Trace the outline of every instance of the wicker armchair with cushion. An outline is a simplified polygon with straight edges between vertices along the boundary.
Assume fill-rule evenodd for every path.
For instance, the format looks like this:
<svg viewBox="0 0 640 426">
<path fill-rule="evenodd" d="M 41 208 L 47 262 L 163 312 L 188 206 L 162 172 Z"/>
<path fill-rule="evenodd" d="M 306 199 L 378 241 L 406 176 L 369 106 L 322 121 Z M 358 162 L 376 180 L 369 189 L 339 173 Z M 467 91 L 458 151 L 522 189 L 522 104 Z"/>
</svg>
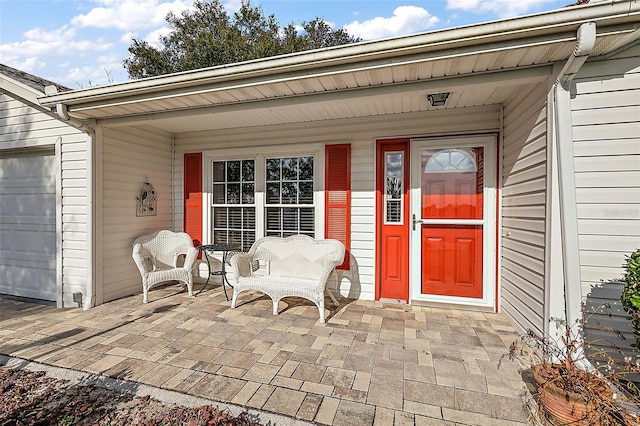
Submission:
<svg viewBox="0 0 640 426">
<path fill-rule="evenodd" d="M 192 271 L 198 251 L 194 246 L 191 237 L 186 233 L 161 230 L 149 235 L 138 237 L 134 242 L 132 256 L 142 276 L 143 292 L 143 303 L 148 303 L 148 290 L 157 284 L 169 281 L 181 281 L 187 286 L 188 294 L 193 296 L 192 283 Z"/>
</svg>

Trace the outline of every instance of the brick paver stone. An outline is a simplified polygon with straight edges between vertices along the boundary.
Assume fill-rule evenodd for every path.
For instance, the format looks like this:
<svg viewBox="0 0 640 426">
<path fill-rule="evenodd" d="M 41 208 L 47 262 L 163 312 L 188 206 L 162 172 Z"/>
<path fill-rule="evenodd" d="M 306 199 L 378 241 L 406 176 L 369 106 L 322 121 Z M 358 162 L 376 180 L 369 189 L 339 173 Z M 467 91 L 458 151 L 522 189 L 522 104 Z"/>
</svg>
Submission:
<svg viewBox="0 0 640 426">
<path fill-rule="evenodd" d="M 403 406 L 403 392 L 402 388 L 398 388 L 372 383 L 369 390 L 367 398 L 367 403 L 376 406 L 384 407 L 397 410 L 402 410 Z"/>
<path fill-rule="evenodd" d="M 291 416 L 295 416 L 305 398 L 306 393 L 289 389 L 280 388 L 276 388 L 264 405 L 262 409 Z"/>
<path fill-rule="evenodd" d="M 394 425 L 394 410 L 386 408 L 380 407 L 376 407 L 374 421 L 373 426 L 385 426 Z"/>
<path fill-rule="evenodd" d="M 243 379 L 257 382 L 266 383 L 270 383 L 271 381 L 276 375 L 280 369 L 279 366 L 259 363 L 256 363 L 244 374 Z"/>
<path fill-rule="evenodd" d="M 322 403 L 323 397 L 319 395 L 307 394 L 304 399 L 296 415 L 297 418 L 304 420 L 309 421 L 313 420 L 317 413 L 321 403 Z"/>
<path fill-rule="evenodd" d="M 369 426 L 373 424 L 375 416 L 375 406 L 360 403 L 343 400 L 340 400 L 333 425 L 338 426 Z"/>
<path fill-rule="evenodd" d="M 232 403 L 240 405 L 246 405 L 247 403 L 253 396 L 260 387 L 260 383 L 252 382 L 247 382 L 243 387 L 234 397 L 231 401 Z"/>
</svg>

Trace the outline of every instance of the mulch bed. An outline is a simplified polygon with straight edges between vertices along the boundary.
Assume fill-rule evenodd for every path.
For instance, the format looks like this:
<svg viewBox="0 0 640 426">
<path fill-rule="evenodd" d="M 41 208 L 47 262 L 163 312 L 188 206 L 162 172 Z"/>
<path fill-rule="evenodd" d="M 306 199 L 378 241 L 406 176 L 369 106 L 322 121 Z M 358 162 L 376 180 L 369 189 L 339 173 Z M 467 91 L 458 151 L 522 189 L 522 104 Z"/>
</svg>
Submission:
<svg viewBox="0 0 640 426">
<path fill-rule="evenodd" d="M 261 424 L 251 420 L 248 413 L 242 413 L 238 416 L 233 416 L 228 412 L 209 405 L 194 408 L 161 403 L 147 396 L 137 397 L 127 393 L 107 389 L 91 385 L 73 384 L 68 381 L 48 377 L 46 373 L 19 369 L 0 367 L 0 426 L 45 425 L 134 425 L 141 426 L 170 425 L 261 426 Z"/>
</svg>

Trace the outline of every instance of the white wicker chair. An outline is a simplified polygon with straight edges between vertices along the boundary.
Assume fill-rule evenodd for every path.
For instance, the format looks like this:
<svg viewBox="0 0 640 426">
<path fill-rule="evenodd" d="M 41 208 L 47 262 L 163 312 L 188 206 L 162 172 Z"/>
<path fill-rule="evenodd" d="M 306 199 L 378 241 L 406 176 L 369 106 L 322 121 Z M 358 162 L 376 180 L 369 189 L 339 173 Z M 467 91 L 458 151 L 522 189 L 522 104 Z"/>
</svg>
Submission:
<svg viewBox="0 0 640 426">
<path fill-rule="evenodd" d="M 257 240 L 247 253 L 237 254 L 231 258 L 231 265 L 234 273 L 235 281 L 231 307 L 235 308 L 238 295 L 244 291 L 253 290 L 263 292 L 273 300 L 273 314 L 278 315 L 278 300 L 288 296 L 296 296 L 310 300 L 318 307 L 321 323 L 325 323 L 324 298 L 326 292 L 337 307 L 339 303 L 326 287 L 327 282 L 334 269 L 344 261 L 345 249 L 342 243 L 336 240 L 316 240 L 306 235 L 296 235 L 285 238 L 267 237 Z M 256 261 L 266 264 L 264 268 L 254 272 L 252 265 Z"/>
<path fill-rule="evenodd" d="M 154 285 L 164 282 L 176 280 L 186 284 L 189 296 L 193 295 L 192 284 L 192 271 L 198 252 L 194 246 L 191 238 L 188 234 L 180 232 L 176 233 L 168 230 L 162 230 L 149 235 L 141 236 L 134 241 L 132 256 L 142 276 L 143 292 L 143 303 L 148 303 L 148 292 Z M 178 261 L 181 255 L 185 255 L 183 265 L 178 267 Z"/>
</svg>

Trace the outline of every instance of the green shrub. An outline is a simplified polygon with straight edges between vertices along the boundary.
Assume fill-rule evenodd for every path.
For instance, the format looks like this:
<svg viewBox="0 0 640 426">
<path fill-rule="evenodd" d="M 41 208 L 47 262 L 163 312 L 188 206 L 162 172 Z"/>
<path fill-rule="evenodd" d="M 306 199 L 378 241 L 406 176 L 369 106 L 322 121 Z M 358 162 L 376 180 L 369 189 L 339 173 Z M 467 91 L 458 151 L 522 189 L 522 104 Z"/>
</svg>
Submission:
<svg viewBox="0 0 640 426">
<path fill-rule="evenodd" d="M 640 349 L 640 249 L 627 257 L 625 266 L 624 287 L 621 299 L 624 310 L 628 313 L 631 320 L 631 324 L 635 337 L 635 343 L 631 345 Z"/>
</svg>

